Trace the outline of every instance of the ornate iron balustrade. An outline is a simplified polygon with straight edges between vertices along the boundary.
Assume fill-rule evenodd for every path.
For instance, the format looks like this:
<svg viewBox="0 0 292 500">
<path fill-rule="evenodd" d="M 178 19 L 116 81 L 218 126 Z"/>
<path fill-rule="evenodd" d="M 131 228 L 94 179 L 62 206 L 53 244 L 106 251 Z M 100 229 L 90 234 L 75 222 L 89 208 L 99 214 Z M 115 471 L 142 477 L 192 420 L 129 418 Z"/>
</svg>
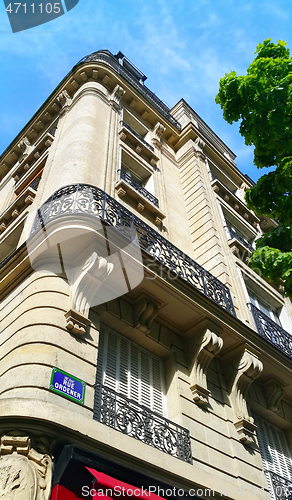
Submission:
<svg viewBox="0 0 292 500">
<path fill-rule="evenodd" d="M 123 180 L 132 187 L 140 194 L 143 196 L 150 202 L 158 208 L 159 208 L 159 203 L 158 199 L 143 187 L 133 180 L 131 176 L 122 170 L 120 168 L 118 171 L 119 176 L 120 177 L 118 178 Z"/>
<path fill-rule="evenodd" d="M 107 387 L 97 384 L 95 388 L 94 413 L 94 419 L 112 428 L 141 441 L 159 450 L 189 463 L 192 463 L 192 457 L 190 435 L 188 430 L 175 423 L 170 421 L 149 409 L 126 397 L 121 395 Z"/>
<path fill-rule="evenodd" d="M 95 217 L 114 227 L 130 240 L 137 238 L 141 249 L 171 272 L 185 281 L 233 315 L 236 316 L 230 292 L 228 287 L 179 249 L 124 207 L 118 202 L 100 189 L 90 185 L 76 184 L 59 189 L 39 209 L 33 224 L 31 235 L 45 227 L 51 220 L 73 214 L 85 214 Z"/>
<path fill-rule="evenodd" d="M 292 359 L 292 336 L 271 319 L 270 317 L 266 315 L 253 304 L 249 303 L 248 305 L 251 309 L 258 333 L 261 336 L 272 344 L 280 350 L 286 355 Z"/>
<path fill-rule="evenodd" d="M 148 148 L 152 151 L 154 152 L 154 147 L 151 145 L 146 141 L 145 141 L 143 137 L 139 134 L 123 121 L 121 119 L 120 124 L 120 125 L 128 130 L 136 137 Z"/>
<path fill-rule="evenodd" d="M 229 240 L 233 239 L 234 238 L 238 240 L 241 244 L 251 252 L 253 251 L 253 247 L 252 246 L 249 242 L 230 226 L 226 225 L 224 227 L 227 233 L 228 239 Z"/>
<path fill-rule="evenodd" d="M 127 81 L 144 97 L 171 123 L 180 131 L 181 127 L 180 123 L 172 116 L 169 109 L 167 105 L 154 94 L 149 88 L 142 84 L 125 68 L 120 64 L 116 58 L 112 55 L 110 51 L 104 50 L 106 51 L 98 51 L 90 55 L 85 57 L 79 61 L 78 65 L 85 62 L 96 61 L 100 61 L 109 65 L 119 74 L 123 76 L 126 81 Z"/>
<path fill-rule="evenodd" d="M 269 471 L 265 471 L 266 476 L 269 478 L 272 485 L 274 496 L 276 500 L 292 500 L 292 481 L 284 478 L 281 476 L 273 472 Z"/>
</svg>

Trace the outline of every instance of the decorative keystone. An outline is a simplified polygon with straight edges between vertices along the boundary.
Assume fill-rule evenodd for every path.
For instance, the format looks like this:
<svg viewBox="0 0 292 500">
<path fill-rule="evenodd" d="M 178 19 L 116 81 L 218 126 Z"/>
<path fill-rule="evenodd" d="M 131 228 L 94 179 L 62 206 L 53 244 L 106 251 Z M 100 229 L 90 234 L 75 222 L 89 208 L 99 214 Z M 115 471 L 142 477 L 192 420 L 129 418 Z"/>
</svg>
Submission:
<svg viewBox="0 0 292 500">
<path fill-rule="evenodd" d="M 280 413 L 280 404 L 283 397 L 284 392 L 283 388 L 285 384 L 274 376 L 271 376 L 264 380 L 262 386 L 263 386 L 263 390 L 267 404 L 268 409 L 276 413 Z"/>
<path fill-rule="evenodd" d="M 153 301 L 147 297 L 142 297 L 134 306 L 134 327 L 138 329 L 145 334 L 150 333 L 150 326 L 153 321 L 156 317 L 159 311 L 159 304 L 155 301 Z"/>
</svg>

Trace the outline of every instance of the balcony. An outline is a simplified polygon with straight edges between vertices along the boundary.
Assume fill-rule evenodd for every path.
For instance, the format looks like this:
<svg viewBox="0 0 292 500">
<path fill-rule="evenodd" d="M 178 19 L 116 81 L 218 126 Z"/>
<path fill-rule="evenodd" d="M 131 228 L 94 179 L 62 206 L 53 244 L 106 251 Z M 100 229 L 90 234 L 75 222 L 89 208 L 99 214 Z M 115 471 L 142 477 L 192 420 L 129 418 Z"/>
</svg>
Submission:
<svg viewBox="0 0 292 500">
<path fill-rule="evenodd" d="M 275 347 L 281 351 L 287 356 L 292 359 L 292 336 L 276 323 L 268 316 L 255 306 L 250 303 L 248 305 L 252 313 L 256 326 L 259 335 L 275 346 Z"/>
<path fill-rule="evenodd" d="M 127 140 L 139 155 L 143 155 L 146 159 L 153 167 L 159 159 L 159 157 L 155 155 L 153 147 L 139 134 L 127 124 L 123 121 L 120 122 L 121 127 L 119 131 L 119 135 L 122 142 Z"/>
<path fill-rule="evenodd" d="M 265 471 L 268 481 L 268 483 L 271 483 L 273 490 L 272 494 L 273 492 L 272 498 L 273 496 L 275 500 L 291 500 L 292 498 L 292 481 L 284 478 L 273 472 L 267 471 Z"/>
<path fill-rule="evenodd" d="M 159 209 L 159 202 L 157 198 L 140 184 L 134 181 L 130 175 L 121 169 L 118 171 L 119 179 L 115 186 L 118 196 L 122 198 L 126 195 L 133 200 L 135 204 L 138 211 L 141 212 L 145 209 L 149 211 L 154 217 L 154 224 L 158 226 L 162 222 L 166 215 Z"/>
<path fill-rule="evenodd" d="M 144 222 L 99 188 L 90 185 L 76 184 L 61 188 L 52 195 L 39 209 L 32 227 L 31 237 L 52 221 L 74 214 L 78 217 L 84 215 L 96 218 L 113 227 L 128 239 L 133 240 L 137 237 L 141 249 L 172 273 L 183 280 L 231 314 L 236 316 L 229 288 L 182 251 L 175 246 Z"/>
<path fill-rule="evenodd" d="M 255 228 L 259 225 L 260 220 L 254 213 L 247 208 L 246 204 L 231 191 L 216 175 L 211 172 L 211 185 L 216 193 L 224 200 L 237 212 L 248 222 Z"/>
<path fill-rule="evenodd" d="M 170 421 L 156 413 L 132 400 L 127 398 L 104 386 L 97 384 L 95 389 L 94 416 L 95 420 L 125 434 L 168 454 L 189 463 L 192 463 L 192 457 L 190 437 L 188 430 L 175 423 Z"/>
<path fill-rule="evenodd" d="M 229 245 L 232 251 L 235 255 L 243 260 L 249 258 L 250 254 L 253 250 L 253 246 L 245 237 L 228 225 L 224 226 L 227 237 Z"/>
</svg>

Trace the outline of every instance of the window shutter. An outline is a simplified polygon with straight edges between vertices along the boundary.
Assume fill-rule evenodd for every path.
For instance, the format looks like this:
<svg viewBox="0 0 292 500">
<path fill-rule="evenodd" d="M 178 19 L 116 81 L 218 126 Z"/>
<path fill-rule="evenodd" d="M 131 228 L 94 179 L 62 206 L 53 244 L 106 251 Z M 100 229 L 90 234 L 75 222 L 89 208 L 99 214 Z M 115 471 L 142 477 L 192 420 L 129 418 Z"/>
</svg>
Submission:
<svg viewBox="0 0 292 500">
<path fill-rule="evenodd" d="M 162 361 L 157 357 L 116 332 L 106 327 L 102 326 L 100 332 L 97 372 L 97 382 L 102 384 L 117 392 L 162 415 L 164 414 L 164 397 L 163 372 Z"/>
<path fill-rule="evenodd" d="M 290 457 L 287 443 L 284 432 L 280 429 L 276 427 L 257 416 L 255 418 L 255 422 L 257 426 L 257 434 L 259 445 L 261 455 L 265 472 L 273 472 L 285 479 L 292 480 L 292 461 Z M 270 492 L 273 499 L 276 498 L 273 491 L 273 487 L 270 475 L 266 474 L 267 481 Z"/>
</svg>

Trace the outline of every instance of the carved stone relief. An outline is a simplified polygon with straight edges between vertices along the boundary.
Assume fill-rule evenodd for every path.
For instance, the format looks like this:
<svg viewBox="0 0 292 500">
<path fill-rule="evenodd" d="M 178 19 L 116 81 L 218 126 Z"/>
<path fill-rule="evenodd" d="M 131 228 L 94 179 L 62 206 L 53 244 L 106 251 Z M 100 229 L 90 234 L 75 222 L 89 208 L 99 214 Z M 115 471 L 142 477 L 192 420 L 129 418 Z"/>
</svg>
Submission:
<svg viewBox="0 0 292 500">
<path fill-rule="evenodd" d="M 43 454 L 38 452 L 32 448 L 29 436 L 18 436 L 2 435 L 0 445 L 0 499 L 11 500 L 48 500 L 50 495 L 52 474 L 52 460 L 49 454 Z"/>
</svg>

